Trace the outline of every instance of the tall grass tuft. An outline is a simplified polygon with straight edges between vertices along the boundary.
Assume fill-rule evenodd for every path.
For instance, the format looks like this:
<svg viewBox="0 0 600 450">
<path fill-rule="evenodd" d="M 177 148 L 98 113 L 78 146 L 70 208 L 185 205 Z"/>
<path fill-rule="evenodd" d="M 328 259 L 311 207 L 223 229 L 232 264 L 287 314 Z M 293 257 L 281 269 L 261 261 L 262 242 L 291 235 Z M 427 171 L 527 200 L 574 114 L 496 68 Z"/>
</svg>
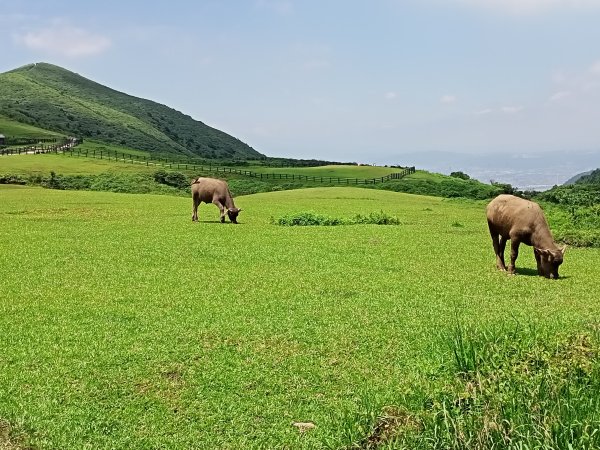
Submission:
<svg viewBox="0 0 600 450">
<path fill-rule="evenodd" d="M 411 417 L 410 422 L 397 417 L 393 420 L 386 413 L 374 424 L 371 435 L 378 434 L 378 446 L 364 445 L 375 441 L 372 437 L 363 441 L 362 448 L 381 447 L 423 449 L 427 448 L 442 449 L 591 449 L 600 448 L 600 343 L 596 329 L 589 333 L 573 335 L 562 339 L 545 339 L 519 331 L 499 332 L 482 332 L 458 326 L 450 340 L 453 358 L 454 377 L 448 385 L 438 391 L 422 410 L 402 413 L 404 417 Z M 385 441 L 381 443 L 381 427 L 385 428 Z"/>
</svg>

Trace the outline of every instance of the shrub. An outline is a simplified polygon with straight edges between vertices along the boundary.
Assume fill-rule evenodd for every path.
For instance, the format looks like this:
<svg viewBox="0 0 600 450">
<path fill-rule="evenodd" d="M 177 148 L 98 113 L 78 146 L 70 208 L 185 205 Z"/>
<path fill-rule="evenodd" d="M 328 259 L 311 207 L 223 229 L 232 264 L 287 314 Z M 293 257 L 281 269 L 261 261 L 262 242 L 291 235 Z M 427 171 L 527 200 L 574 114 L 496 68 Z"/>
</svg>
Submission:
<svg viewBox="0 0 600 450">
<path fill-rule="evenodd" d="M 271 219 L 271 223 L 284 226 L 330 226 L 343 225 L 364 224 L 387 225 L 399 225 L 400 221 L 397 217 L 388 215 L 382 211 L 371 213 L 367 215 L 358 214 L 351 218 L 337 218 L 318 214 L 311 212 L 303 212 L 284 216 L 277 219 Z"/>
<path fill-rule="evenodd" d="M 380 212 L 373 212 L 367 215 L 358 214 L 351 219 L 351 223 L 356 224 L 365 224 L 388 225 L 399 225 L 400 221 L 397 217 L 389 215 L 381 210 Z"/>
<path fill-rule="evenodd" d="M 23 185 L 27 184 L 27 180 L 20 175 L 10 174 L 6 174 L 4 175 L 0 175 L 0 184 L 14 184 Z"/>
<path fill-rule="evenodd" d="M 470 178 L 470 176 L 465 173 L 461 171 L 456 171 L 451 173 L 450 172 L 450 176 L 455 178 L 459 178 L 465 180 L 469 180 Z"/>
<path fill-rule="evenodd" d="M 277 224 L 283 226 L 327 226 L 342 225 L 348 223 L 343 219 L 331 217 L 310 212 L 301 212 L 301 213 L 285 215 L 274 221 Z"/>
</svg>

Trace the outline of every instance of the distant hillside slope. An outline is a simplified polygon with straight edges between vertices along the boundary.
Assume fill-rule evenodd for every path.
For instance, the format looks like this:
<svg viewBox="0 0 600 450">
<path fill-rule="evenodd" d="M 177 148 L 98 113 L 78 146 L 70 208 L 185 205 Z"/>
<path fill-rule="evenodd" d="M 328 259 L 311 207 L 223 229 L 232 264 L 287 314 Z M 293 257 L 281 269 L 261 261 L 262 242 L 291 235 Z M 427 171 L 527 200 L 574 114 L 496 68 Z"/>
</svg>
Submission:
<svg viewBox="0 0 600 450">
<path fill-rule="evenodd" d="M 563 183 L 563 185 L 570 185 L 575 183 L 580 179 L 583 177 L 592 173 L 591 169 L 590 171 L 583 172 L 575 175 Z"/>
<path fill-rule="evenodd" d="M 168 153 L 209 158 L 260 158 L 264 156 L 239 140 L 162 104 L 121 93 L 57 66 L 45 63 L 36 63 L 0 74 L 0 114 L 21 122 L 54 131 L 131 147 L 155 153 Z"/>
<path fill-rule="evenodd" d="M 576 182 L 578 184 L 593 184 L 600 185 L 600 168 L 599 168 L 584 174 L 584 175 L 579 178 Z"/>
</svg>

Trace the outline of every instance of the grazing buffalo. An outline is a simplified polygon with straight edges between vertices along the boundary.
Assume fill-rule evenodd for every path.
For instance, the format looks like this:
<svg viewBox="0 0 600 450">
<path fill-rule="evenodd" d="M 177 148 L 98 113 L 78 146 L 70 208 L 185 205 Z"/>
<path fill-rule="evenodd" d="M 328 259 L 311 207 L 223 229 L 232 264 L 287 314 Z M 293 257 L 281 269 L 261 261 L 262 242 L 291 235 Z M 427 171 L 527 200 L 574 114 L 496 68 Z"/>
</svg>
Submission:
<svg viewBox="0 0 600 450">
<path fill-rule="evenodd" d="M 534 252 L 537 264 L 538 274 L 548 278 L 558 278 L 558 270 L 563 258 L 566 246 L 560 248 L 555 244 L 542 210 L 538 204 L 515 196 L 502 194 L 492 200 L 487 207 L 487 220 L 497 260 L 497 267 L 502 270 L 507 270 L 511 274 L 515 274 L 515 264 L 518 254 L 518 249 L 521 242 L 534 247 Z M 504 251 L 507 239 L 511 239 L 511 254 L 510 265 L 506 268 L 504 260 Z"/>
<path fill-rule="evenodd" d="M 201 202 L 208 203 L 213 203 L 220 209 L 220 221 L 224 224 L 226 212 L 231 222 L 237 224 L 237 216 L 242 209 L 236 208 L 227 184 L 225 181 L 217 179 L 199 177 L 192 181 L 191 187 L 193 202 L 193 212 L 192 221 L 198 221 L 197 209 Z"/>
</svg>

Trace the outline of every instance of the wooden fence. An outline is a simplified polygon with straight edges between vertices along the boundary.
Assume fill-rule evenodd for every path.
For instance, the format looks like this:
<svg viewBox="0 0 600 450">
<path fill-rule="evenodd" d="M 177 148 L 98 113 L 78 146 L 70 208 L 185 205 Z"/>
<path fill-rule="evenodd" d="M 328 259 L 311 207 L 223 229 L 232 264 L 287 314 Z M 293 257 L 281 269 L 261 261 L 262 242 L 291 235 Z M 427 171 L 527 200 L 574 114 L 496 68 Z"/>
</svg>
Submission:
<svg viewBox="0 0 600 450">
<path fill-rule="evenodd" d="M 6 148 L 0 149 L 0 155 L 10 155 L 31 154 L 48 153 L 52 152 L 57 153 L 71 150 L 80 142 L 76 139 L 62 139 L 50 144 L 45 144 L 43 143 L 13 148 Z"/>
<path fill-rule="evenodd" d="M 0 155 L 60 153 L 70 157 L 81 157 L 103 159 L 126 163 L 167 167 L 173 169 L 236 174 L 261 179 L 268 179 L 308 181 L 319 183 L 354 185 L 367 184 L 375 184 L 398 179 L 415 172 L 415 167 L 407 167 L 400 171 L 384 176 L 364 179 L 358 178 L 315 176 L 281 173 L 264 173 L 227 167 L 216 166 L 209 163 L 200 163 L 192 161 L 177 161 L 166 159 L 106 150 L 83 150 L 76 148 L 78 141 L 69 140 L 59 144 L 49 145 L 40 145 L 21 148 L 0 150 Z"/>
</svg>

